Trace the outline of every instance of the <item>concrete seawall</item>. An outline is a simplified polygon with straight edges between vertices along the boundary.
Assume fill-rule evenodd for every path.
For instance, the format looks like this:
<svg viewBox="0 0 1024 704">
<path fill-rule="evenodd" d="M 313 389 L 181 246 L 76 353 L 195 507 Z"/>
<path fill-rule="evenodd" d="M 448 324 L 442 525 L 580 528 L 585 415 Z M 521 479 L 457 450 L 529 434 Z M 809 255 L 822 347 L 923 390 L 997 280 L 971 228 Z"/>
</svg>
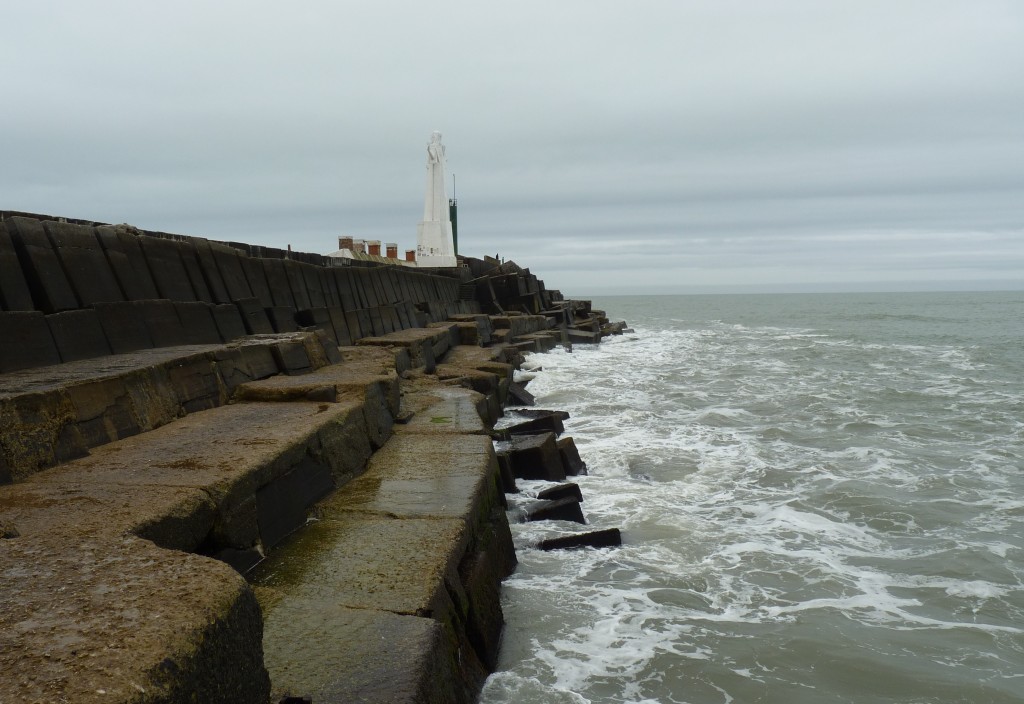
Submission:
<svg viewBox="0 0 1024 704">
<path fill-rule="evenodd" d="M 521 355 L 568 340 L 595 341 L 613 328 L 584 302 L 568 302 L 517 266 L 472 259 L 446 277 L 394 267 L 348 268 L 320 258 L 98 224 L 5 213 L 0 221 L 0 675 L 0 702 L 276 702 L 309 696 L 314 701 L 472 702 L 495 661 L 501 632 L 500 582 L 516 564 L 505 514 L 503 477 L 489 432 L 508 397 Z"/>
</svg>

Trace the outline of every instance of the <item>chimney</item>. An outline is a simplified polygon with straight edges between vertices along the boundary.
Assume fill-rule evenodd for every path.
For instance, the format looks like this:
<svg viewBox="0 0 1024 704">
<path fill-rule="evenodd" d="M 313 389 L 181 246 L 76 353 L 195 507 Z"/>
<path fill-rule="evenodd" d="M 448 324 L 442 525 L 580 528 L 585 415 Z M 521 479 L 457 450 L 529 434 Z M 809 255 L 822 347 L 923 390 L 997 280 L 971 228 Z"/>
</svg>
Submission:
<svg viewBox="0 0 1024 704">
<path fill-rule="evenodd" d="M 353 241 L 353 245 L 352 250 L 355 253 L 364 253 L 366 248 L 366 244 L 365 240 L 359 240 L 357 241 Z"/>
<path fill-rule="evenodd" d="M 367 242 L 368 250 L 368 254 L 376 256 L 380 256 L 381 248 L 381 242 L 376 240 Z"/>
<path fill-rule="evenodd" d="M 416 262 L 416 249 L 405 250 L 405 261 L 410 262 Z"/>
<path fill-rule="evenodd" d="M 398 259 L 398 250 L 397 243 L 386 243 L 386 254 L 387 258 L 394 259 Z"/>
<path fill-rule="evenodd" d="M 338 242 L 339 240 L 339 249 L 344 249 L 353 250 L 353 238 L 350 236 L 340 236 Z"/>
</svg>

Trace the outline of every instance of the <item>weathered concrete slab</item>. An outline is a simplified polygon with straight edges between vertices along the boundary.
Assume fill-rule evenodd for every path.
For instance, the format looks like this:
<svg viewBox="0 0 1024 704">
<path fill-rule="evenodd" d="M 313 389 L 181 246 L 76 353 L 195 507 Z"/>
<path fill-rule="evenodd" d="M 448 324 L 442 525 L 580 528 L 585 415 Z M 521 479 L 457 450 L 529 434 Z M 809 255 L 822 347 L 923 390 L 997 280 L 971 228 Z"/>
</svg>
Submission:
<svg viewBox="0 0 1024 704">
<path fill-rule="evenodd" d="M 298 534 L 288 548 L 273 555 L 257 570 L 256 584 L 300 597 L 331 598 L 339 605 L 409 615 L 426 615 L 448 613 L 453 608 L 445 587 L 445 578 L 455 572 L 465 550 L 467 539 L 464 522 L 452 519 L 410 519 L 400 520 L 366 514 L 341 513 L 331 518 L 314 523 Z"/>
<path fill-rule="evenodd" d="M 277 335 L 266 338 L 248 338 L 232 345 L 207 345 L 147 350 L 6 373 L 0 376 L 0 458 L 17 482 L 42 469 L 83 454 L 90 448 L 159 427 L 192 410 L 224 403 L 239 384 L 277 374 L 280 370 L 270 350 L 281 341 Z M 310 350 L 318 345 L 307 332 L 284 336 L 289 343 L 308 337 Z"/>
<path fill-rule="evenodd" d="M 84 534 L 70 547 L 65 541 L 23 538 L 0 541 L 0 593 L 5 597 L 0 616 L 0 702 L 74 702 L 82 704 L 118 702 L 179 702 L 212 701 L 242 704 L 267 701 L 270 683 L 262 661 L 260 610 L 248 585 L 227 566 L 196 555 L 160 549 L 147 541 L 131 538 L 105 543 Z"/>
<path fill-rule="evenodd" d="M 334 401 L 355 395 L 361 400 L 369 440 L 376 447 L 380 447 L 391 435 L 394 419 L 398 415 L 400 401 L 398 375 L 378 355 L 364 356 L 361 360 L 350 353 L 344 363 L 327 366 L 300 376 L 278 376 L 259 381 L 241 384 L 235 392 L 235 399 L 243 401 L 261 401 L 284 402 L 298 400 Z"/>
<path fill-rule="evenodd" d="M 474 521 L 480 510 L 481 502 L 492 501 L 498 472 L 496 456 L 488 438 L 482 435 L 461 436 L 456 442 L 447 436 L 400 434 L 390 440 L 369 462 L 366 472 L 318 507 L 318 516 L 329 517 L 348 511 L 375 513 L 385 516 L 408 518 L 457 518 L 468 523 Z"/>
<path fill-rule="evenodd" d="M 459 680 L 443 647 L 444 639 L 442 625 L 434 619 L 341 607 L 334 600 L 296 597 L 275 602 L 272 598 L 263 599 L 267 632 L 275 635 L 265 640 L 265 661 L 273 676 L 272 702 L 288 696 L 308 696 L 318 704 L 348 704 L 353 701 L 368 704 L 419 704 L 427 702 L 446 703 L 464 701 Z"/>
<path fill-rule="evenodd" d="M 405 330 L 401 330 L 387 334 L 360 338 L 356 345 L 385 346 L 403 347 L 408 349 L 414 367 L 423 367 L 427 373 L 431 373 L 435 370 L 436 359 L 446 353 L 450 344 L 450 330 L 445 327 L 440 328 L 412 328 Z"/>
<path fill-rule="evenodd" d="M 486 397 L 471 390 L 458 387 L 435 387 L 422 390 L 417 393 L 406 391 L 402 400 L 402 409 L 413 414 L 411 420 L 403 425 L 396 427 L 396 432 L 403 434 L 427 434 L 431 435 L 448 434 L 487 434 L 487 429 L 483 420 L 487 412 Z"/>
</svg>

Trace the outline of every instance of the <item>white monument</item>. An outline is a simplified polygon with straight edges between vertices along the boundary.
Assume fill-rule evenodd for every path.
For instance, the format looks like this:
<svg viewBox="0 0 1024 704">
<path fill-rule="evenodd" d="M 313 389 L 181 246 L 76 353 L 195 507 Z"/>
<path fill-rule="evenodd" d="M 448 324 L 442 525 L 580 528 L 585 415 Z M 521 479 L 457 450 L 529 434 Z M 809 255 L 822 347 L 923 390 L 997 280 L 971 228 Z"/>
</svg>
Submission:
<svg viewBox="0 0 1024 704">
<path fill-rule="evenodd" d="M 457 266 L 449 207 L 449 201 L 446 191 L 446 161 L 445 148 L 441 141 L 442 134 L 435 130 L 427 147 L 427 181 L 423 219 L 419 224 L 417 230 L 417 265 L 423 267 L 453 267 Z"/>
</svg>

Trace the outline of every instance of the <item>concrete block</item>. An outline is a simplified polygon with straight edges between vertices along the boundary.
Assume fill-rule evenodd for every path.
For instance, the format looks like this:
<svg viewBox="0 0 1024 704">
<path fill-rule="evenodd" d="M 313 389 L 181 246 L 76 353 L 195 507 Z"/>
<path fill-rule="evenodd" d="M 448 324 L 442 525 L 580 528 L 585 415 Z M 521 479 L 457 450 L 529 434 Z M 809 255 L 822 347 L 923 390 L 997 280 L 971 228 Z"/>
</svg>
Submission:
<svg viewBox="0 0 1024 704">
<path fill-rule="evenodd" d="M 262 260 L 257 258 L 249 257 L 240 257 L 240 261 L 247 280 L 254 297 L 258 299 L 263 307 L 267 308 L 275 305 L 275 301 L 268 282 Z"/>
<path fill-rule="evenodd" d="M 339 306 L 328 307 L 328 313 L 335 332 L 335 338 L 339 346 L 349 346 L 353 344 L 353 340 L 346 315 L 343 309 Z"/>
<path fill-rule="evenodd" d="M 566 474 L 571 476 L 587 474 L 587 465 L 581 459 L 572 437 L 558 439 L 557 444 L 558 449 Z"/>
<path fill-rule="evenodd" d="M 353 342 L 363 337 L 368 333 L 363 333 L 362 325 L 357 311 L 353 310 L 347 310 L 345 313 L 345 321 L 351 338 Z"/>
<path fill-rule="evenodd" d="M 172 300 L 158 300 L 137 302 L 149 335 L 154 347 L 166 347 L 182 345 L 186 344 L 186 334 Z"/>
<path fill-rule="evenodd" d="M 46 320 L 62 361 L 67 362 L 109 355 L 112 351 L 108 343 L 96 311 L 92 309 L 81 309 L 74 311 L 67 311 L 46 316 Z"/>
<path fill-rule="evenodd" d="M 230 397 L 241 384 L 270 377 L 278 374 L 280 370 L 269 345 L 253 342 L 251 343 L 239 343 L 215 352 L 214 357 L 222 380 L 225 386 L 225 393 Z"/>
<path fill-rule="evenodd" d="M 227 402 L 227 395 L 218 375 L 217 368 L 212 359 L 205 356 L 200 356 L 171 365 L 167 370 L 169 381 L 175 393 L 178 403 L 186 413 L 193 413 L 218 407 Z"/>
<path fill-rule="evenodd" d="M 198 302 L 175 302 L 174 306 L 184 333 L 185 344 L 214 344 L 223 341 L 213 315 L 213 304 L 200 301 Z"/>
<path fill-rule="evenodd" d="M 127 226 L 98 226 L 95 231 L 113 272 L 127 300 L 152 300 L 160 297 L 140 245 L 138 235 L 130 232 Z"/>
<path fill-rule="evenodd" d="M 517 436 L 506 442 L 501 442 L 496 445 L 498 452 L 508 452 L 515 476 L 524 479 L 543 479 L 551 481 L 563 481 L 566 476 L 554 433 L 545 433 L 539 435 Z"/>
<path fill-rule="evenodd" d="M 13 217 L 6 220 L 7 228 L 36 308 L 45 313 L 53 313 L 80 308 L 80 304 L 47 235 L 41 222 L 34 219 L 19 217 Z"/>
<path fill-rule="evenodd" d="M 555 500 L 535 502 L 526 508 L 526 521 L 556 520 L 567 521 L 585 524 L 586 522 L 579 502 L 572 498 L 563 498 Z"/>
<path fill-rule="evenodd" d="M 274 330 L 265 310 L 257 298 L 248 298 L 234 301 L 237 306 L 248 334 L 272 334 Z"/>
<path fill-rule="evenodd" d="M 565 483 L 543 489 L 537 493 L 537 498 L 544 500 L 553 500 L 565 498 L 571 498 L 575 501 L 579 502 L 583 502 L 583 496 L 578 484 L 572 483 Z"/>
<path fill-rule="evenodd" d="M 0 313 L 0 373 L 8 372 L 35 367 L 59 364 L 61 360 L 58 350 L 43 313 L 36 311 L 10 311 Z"/>
<path fill-rule="evenodd" d="M 430 618 L 371 610 L 345 608 L 329 597 L 314 598 L 295 596 L 267 605 L 264 644 L 265 660 L 273 682 L 272 702 L 283 702 L 301 692 L 318 704 L 361 702 L 368 704 L 417 704 L 421 702 L 470 703 L 473 699 L 465 695 L 453 666 L 457 662 L 445 646 L 448 640 L 440 623 Z"/>
<path fill-rule="evenodd" d="M 292 260 L 283 260 L 283 264 L 294 300 L 296 309 L 307 309 L 312 307 L 310 296 L 307 290 L 302 266 L 299 262 Z"/>
<path fill-rule="evenodd" d="M 197 299 L 181 256 L 180 247 L 176 241 L 145 235 L 138 239 L 161 298 L 176 301 L 193 301 Z"/>
<path fill-rule="evenodd" d="M 190 241 L 194 247 L 201 271 L 213 303 L 218 304 L 230 303 L 231 299 L 222 275 L 218 267 L 209 241 L 205 238 L 193 237 Z"/>
<path fill-rule="evenodd" d="M 347 267 L 336 267 L 329 270 L 334 278 L 338 289 L 341 307 L 347 312 L 359 308 L 358 301 L 358 297 L 353 293 L 352 286 L 352 275 Z"/>
<path fill-rule="evenodd" d="M 241 254 L 238 250 L 223 243 L 211 241 L 209 245 L 215 262 L 223 280 L 231 302 L 252 298 L 253 294 L 241 264 Z"/>
<path fill-rule="evenodd" d="M 309 296 L 310 302 L 309 308 L 321 308 L 326 307 L 327 301 L 326 295 L 323 289 L 320 277 L 320 272 L 321 268 L 312 264 L 300 263 L 300 268 L 306 285 L 306 289 Z"/>
<path fill-rule="evenodd" d="M 381 302 L 374 287 L 368 270 L 364 268 L 353 268 L 352 271 L 354 286 L 361 296 L 365 308 L 374 308 L 380 305 Z"/>
<path fill-rule="evenodd" d="M 285 306 L 275 306 L 266 308 L 266 313 L 273 327 L 276 332 L 296 332 L 299 328 L 296 318 L 296 308 Z"/>
<path fill-rule="evenodd" d="M 215 299 L 208 284 L 198 252 L 192 238 L 182 240 L 172 240 L 178 249 L 190 284 L 198 301 L 209 303 L 214 303 Z"/>
<path fill-rule="evenodd" d="M 320 267 L 317 271 L 325 297 L 325 307 L 330 308 L 340 306 L 340 297 L 336 281 L 330 268 L 328 267 Z"/>
<path fill-rule="evenodd" d="M 503 429 L 508 435 L 529 435 L 544 432 L 553 432 L 557 435 L 564 433 L 564 425 L 560 416 L 556 414 L 544 415 L 509 426 Z"/>
<path fill-rule="evenodd" d="M 304 344 L 299 341 L 282 341 L 273 345 L 271 349 L 279 369 L 286 374 L 304 374 L 313 370 L 313 365 L 310 359 L 309 354 Z"/>
<path fill-rule="evenodd" d="M 376 334 L 376 332 L 368 309 L 359 309 L 355 311 L 358 321 L 358 326 L 361 332 L 361 337 L 367 337 Z"/>
<path fill-rule="evenodd" d="M 99 303 L 94 306 L 108 343 L 113 353 L 118 354 L 144 349 L 153 348 L 154 344 L 144 317 L 144 301 L 129 301 L 127 302 Z"/>
<path fill-rule="evenodd" d="M 616 528 L 563 536 L 543 540 L 537 545 L 541 550 L 572 549 L 584 547 L 602 548 L 607 547 L 616 547 L 622 544 L 621 530 Z"/>
<path fill-rule="evenodd" d="M 243 337 L 247 334 L 245 326 L 239 310 L 237 306 L 230 303 L 214 305 L 212 309 L 213 317 L 222 341 L 229 342 L 238 338 Z"/>
<path fill-rule="evenodd" d="M 511 403 L 527 406 L 532 406 L 536 403 L 532 394 L 526 390 L 525 385 L 517 382 L 510 382 L 508 387 L 509 401 Z"/>
<path fill-rule="evenodd" d="M 269 258 L 260 259 L 263 266 L 267 281 L 274 302 L 273 307 L 284 307 L 296 309 L 295 299 L 292 293 L 287 272 L 286 272 L 283 259 Z"/>
<path fill-rule="evenodd" d="M 13 311 L 30 311 L 35 309 L 29 288 L 22 271 L 20 262 L 4 221 L 0 221 L 0 310 Z"/>
<path fill-rule="evenodd" d="M 329 313 L 326 308 L 314 308 L 310 309 L 302 310 L 296 312 L 296 320 L 300 326 L 307 327 L 315 327 L 323 331 L 337 344 L 333 324 Z"/>
</svg>

